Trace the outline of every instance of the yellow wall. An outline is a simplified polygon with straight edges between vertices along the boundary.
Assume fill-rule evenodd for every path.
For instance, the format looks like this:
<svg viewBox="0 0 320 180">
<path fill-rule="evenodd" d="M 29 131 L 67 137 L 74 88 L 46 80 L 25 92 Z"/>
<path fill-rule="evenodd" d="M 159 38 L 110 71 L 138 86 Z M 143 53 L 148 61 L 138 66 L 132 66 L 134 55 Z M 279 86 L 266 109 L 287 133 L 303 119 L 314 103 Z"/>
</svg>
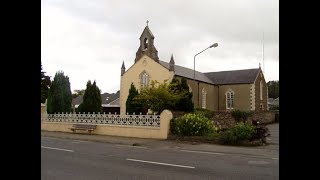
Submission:
<svg viewBox="0 0 320 180">
<path fill-rule="evenodd" d="M 250 94 L 251 84 L 238 84 L 236 85 L 220 85 L 219 88 L 219 109 L 222 110 L 226 110 L 226 92 L 230 89 L 235 92 L 234 97 L 234 109 L 243 110 L 249 110 L 251 109 L 250 102 L 251 104 L 251 99 Z"/>
<path fill-rule="evenodd" d="M 190 85 L 190 86 L 192 90 L 193 96 L 192 98 L 194 105 L 195 108 L 201 108 L 202 106 L 202 89 L 205 88 L 207 92 L 207 94 L 206 99 L 207 97 L 206 104 L 206 109 L 213 110 L 217 110 L 218 106 L 217 100 L 218 96 L 217 92 L 217 88 L 213 85 L 206 83 L 196 81 L 189 79 L 186 78 L 188 85 Z M 180 80 L 182 79 L 181 77 L 177 76 L 176 78 Z M 198 92 L 198 83 L 199 85 L 199 95 Z"/>
<path fill-rule="evenodd" d="M 160 115 L 160 127 L 150 127 L 136 126 L 114 125 L 97 125 L 97 128 L 91 134 L 108 135 L 114 136 L 135 137 L 141 138 L 162 139 L 167 139 L 168 134 L 170 129 L 170 120 L 171 120 L 173 116 L 171 112 L 167 110 L 164 110 Z M 69 129 L 71 128 L 73 124 L 69 123 L 44 122 L 42 122 L 41 125 L 41 130 L 50 131 L 64 132 L 68 132 L 70 133 L 73 131 Z M 78 130 L 77 132 L 82 132 Z"/>
<path fill-rule="evenodd" d="M 46 111 L 46 106 L 41 105 L 41 114 L 45 113 Z"/>
<path fill-rule="evenodd" d="M 149 82 L 153 81 L 151 80 L 156 80 L 161 83 L 168 79 L 168 82 L 171 82 L 172 79 L 174 74 L 171 70 L 171 72 L 167 69 L 158 63 L 156 62 L 151 58 L 145 55 L 144 54 L 140 60 L 139 60 L 125 72 L 121 78 L 120 91 L 120 114 L 122 115 L 126 114 L 126 102 L 131 84 L 132 82 L 136 88 L 140 91 L 140 82 L 139 75 L 144 71 L 146 71 L 149 75 Z"/>
</svg>

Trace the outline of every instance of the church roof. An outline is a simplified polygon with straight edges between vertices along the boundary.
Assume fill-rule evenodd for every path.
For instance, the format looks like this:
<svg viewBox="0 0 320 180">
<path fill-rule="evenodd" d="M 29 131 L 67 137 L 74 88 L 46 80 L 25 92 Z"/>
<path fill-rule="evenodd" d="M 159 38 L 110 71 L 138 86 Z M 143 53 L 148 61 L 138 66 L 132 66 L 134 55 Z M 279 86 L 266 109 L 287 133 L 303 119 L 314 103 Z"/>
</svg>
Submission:
<svg viewBox="0 0 320 180">
<path fill-rule="evenodd" d="M 254 69 L 250 69 L 238 70 L 229 71 L 213 72 L 203 73 L 214 82 L 214 84 L 220 85 L 227 84 L 249 84 L 254 83 L 255 79 L 260 71 L 261 70 L 258 68 Z"/>
<path fill-rule="evenodd" d="M 194 70 L 192 69 L 186 68 L 178 65 L 174 65 L 174 69 L 175 75 L 185 77 L 191 79 L 193 79 L 194 77 Z M 196 71 L 195 73 L 195 79 L 199 81 L 205 82 L 210 84 L 214 84 L 207 76 L 200 72 Z M 170 67 L 169 63 L 163 61 L 159 61 L 159 63 L 168 69 L 170 68 Z"/>
<path fill-rule="evenodd" d="M 212 72 L 204 73 L 197 71 L 195 71 L 195 79 L 199 81 L 217 85 L 238 84 L 249 84 L 254 83 L 255 80 L 260 70 L 259 68 L 255 69 L 251 69 L 239 70 L 230 71 Z M 191 79 L 193 79 L 194 75 L 194 71 L 195 70 L 184 67 L 178 65 L 174 65 L 174 69 L 175 75 Z M 169 69 L 170 66 L 169 63 L 163 61 L 159 61 L 160 64 L 166 68 Z"/>
</svg>

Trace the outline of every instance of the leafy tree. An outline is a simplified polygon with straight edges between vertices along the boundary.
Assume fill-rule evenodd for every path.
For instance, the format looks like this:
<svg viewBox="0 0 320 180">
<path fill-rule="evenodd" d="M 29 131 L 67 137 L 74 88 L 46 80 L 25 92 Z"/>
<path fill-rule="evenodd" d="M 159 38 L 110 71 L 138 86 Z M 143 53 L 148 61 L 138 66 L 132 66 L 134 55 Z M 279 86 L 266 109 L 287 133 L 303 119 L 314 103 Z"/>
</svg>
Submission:
<svg viewBox="0 0 320 180">
<path fill-rule="evenodd" d="M 83 98 L 83 102 L 79 105 L 78 110 L 78 112 L 82 112 L 86 113 L 88 112 L 93 113 L 93 112 L 97 113 L 99 112 L 103 112 L 102 106 L 101 93 L 100 89 L 96 86 L 96 82 L 94 81 L 92 85 L 90 79 L 87 83 L 85 92 L 84 93 Z"/>
<path fill-rule="evenodd" d="M 137 89 L 135 87 L 133 83 L 132 83 L 129 90 L 129 94 L 126 102 L 126 111 L 130 114 L 134 114 L 132 113 L 138 114 L 143 111 L 143 106 L 140 102 L 136 101 L 134 101 L 134 99 L 139 93 Z"/>
<path fill-rule="evenodd" d="M 63 71 L 58 71 L 55 75 L 54 79 L 51 85 L 48 95 L 47 105 L 47 109 L 48 113 L 68 112 L 71 112 L 72 102 L 72 97 L 70 87 L 69 77 L 64 75 Z"/>
<path fill-rule="evenodd" d="M 156 81 L 151 81 L 150 86 L 148 87 L 143 88 L 140 93 L 133 99 L 137 102 L 141 103 L 145 107 L 149 108 L 153 111 L 159 113 L 160 113 L 165 109 L 172 109 L 177 102 L 178 102 L 180 98 L 180 94 L 172 90 L 166 82 L 162 83 L 160 83 Z"/>
<path fill-rule="evenodd" d="M 170 84 L 170 87 L 172 91 L 178 94 L 180 94 L 180 98 L 173 108 L 173 110 L 178 110 L 182 111 L 191 112 L 194 110 L 194 105 L 192 101 L 193 92 L 189 92 L 189 87 L 185 78 L 181 78 L 181 83 L 178 79 L 174 78 Z"/>
<path fill-rule="evenodd" d="M 46 99 L 47 99 L 49 90 L 51 83 L 50 76 L 46 76 L 45 73 L 47 73 L 43 71 L 42 66 L 42 62 L 41 64 L 41 103 L 45 103 Z"/>
<path fill-rule="evenodd" d="M 80 95 L 84 95 L 85 91 L 85 89 L 81 89 L 83 90 L 74 90 L 74 94 L 73 92 L 72 97 L 73 99 L 79 97 Z"/>
<path fill-rule="evenodd" d="M 277 81 L 270 81 L 267 83 L 268 87 L 268 97 L 271 98 L 275 99 L 275 98 L 279 97 L 279 80 Z"/>
</svg>

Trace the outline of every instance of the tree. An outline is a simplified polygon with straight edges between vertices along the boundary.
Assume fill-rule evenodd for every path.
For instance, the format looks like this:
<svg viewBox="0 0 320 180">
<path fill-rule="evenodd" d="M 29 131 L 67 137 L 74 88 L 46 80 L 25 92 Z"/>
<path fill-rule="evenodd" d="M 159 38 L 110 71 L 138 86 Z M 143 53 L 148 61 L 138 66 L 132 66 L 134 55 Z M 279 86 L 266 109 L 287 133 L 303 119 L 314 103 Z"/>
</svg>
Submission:
<svg viewBox="0 0 320 180">
<path fill-rule="evenodd" d="M 51 85 L 48 95 L 47 105 L 47 109 L 48 113 L 68 112 L 71 112 L 72 102 L 72 97 L 70 87 L 69 77 L 64 75 L 63 71 L 58 71 L 55 75 L 54 79 Z"/>
<path fill-rule="evenodd" d="M 135 87 L 133 83 L 132 83 L 129 90 L 129 94 L 126 102 L 126 111 L 130 114 L 134 114 L 132 113 L 138 114 L 143 111 L 143 106 L 140 102 L 136 101 L 134 101 L 134 99 L 139 93 L 137 89 Z"/>
<path fill-rule="evenodd" d="M 173 110 L 177 110 L 181 111 L 192 112 L 194 109 L 194 105 L 192 101 L 193 92 L 189 92 L 189 87 L 185 78 L 181 78 L 181 83 L 178 79 L 174 78 L 170 84 L 170 87 L 173 92 L 180 94 L 180 98 L 176 104 L 173 108 Z"/>
<path fill-rule="evenodd" d="M 268 97 L 271 98 L 275 99 L 275 98 L 279 97 L 279 80 L 277 81 L 270 81 L 267 83 L 268 87 Z"/>
<path fill-rule="evenodd" d="M 45 73 L 47 73 L 43 71 L 42 66 L 42 62 L 41 64 L 41 103 L 45 103 L 46 99 L 47 99 L 49 90 L 51 83 L 50 76 L 46 76 Z"/>
<path fill-rule="evenodd" d="M 79 105 L 78 110 L 78 112 L 82 112 L 86 113 L 88 112 L 93 113 L 93 112 L 97 113 L 99 112 L 103 112 L 102 106 L 101 93 L 100 89 L 96 86 L 96 82 L 94 81 L 92 85 L 90 79 L 87 83 L 85 92 L 84 93 L 83 98 L 83 102 Z"/>
<path fill-rule="evenodd" d="M 162 83 L 160 83 L 156 81 L 151 81 L 150 86 L 151 87 L 146 87 L 141 90 L 140 94 L 139 94 L 133 99 L 136 101 L 140 103 L 145 107 L 150 108 L 153 112 L 160 113 L 165 109 L 172 109 L 176 103 L 177 103 L 180 98 L 180 94 L 172 90 L 166 82 Z"/>
<path fill-rule="evenodd" d="M 74 90 L 74 94 L 73 92 L 72 97 L 73 99 L 79 97 L 80 95 L 84 95 L 85 91 L 85 89 L 81 89 L 83 90 Z"/>
</svg>

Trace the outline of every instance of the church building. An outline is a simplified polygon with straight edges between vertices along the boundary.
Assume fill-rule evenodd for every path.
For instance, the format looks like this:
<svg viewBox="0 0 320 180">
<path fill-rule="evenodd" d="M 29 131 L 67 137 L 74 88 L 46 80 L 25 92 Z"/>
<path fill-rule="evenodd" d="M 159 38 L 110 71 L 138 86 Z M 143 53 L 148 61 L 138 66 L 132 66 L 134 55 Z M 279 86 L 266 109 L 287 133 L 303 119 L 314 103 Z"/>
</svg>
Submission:
<svg viewBox="0 0 320 180">
<path fill-rule="evenodd" d="M 267 109 L 267 105 L 268 91 L 266 82 L 261 68 L 214 72 L 201 72 L 195 71 L 195 78 L 194 75 L 194 70 L 182 66 L 176 65 L 173 56 L 171 56 L 170 60 L 164 61 L 160 60 L 158 56 L 158 51 L 154 44 L 154 36 L 147 25 L 144 29 L 140 37 L 140 45 L 136 53 L 134 63 L 127 71 L 123 62 L 121 69 L 120 100 L 120 114 L 126 114 L 126 101 L 128 96 L 131 83 L 140 91 L 143 87 L 147 87 L 153 79 L 163 83 L 166 79 L 169 83 L 174 78 L 180 79 L 185 78 L 189 86 L 189 90 L 193 93 L 193 102 L 195 108 L 202 108 L 216 111 L 233 110 L 233 109 L 244 110 L 263 111 Z"/>
</svg>

